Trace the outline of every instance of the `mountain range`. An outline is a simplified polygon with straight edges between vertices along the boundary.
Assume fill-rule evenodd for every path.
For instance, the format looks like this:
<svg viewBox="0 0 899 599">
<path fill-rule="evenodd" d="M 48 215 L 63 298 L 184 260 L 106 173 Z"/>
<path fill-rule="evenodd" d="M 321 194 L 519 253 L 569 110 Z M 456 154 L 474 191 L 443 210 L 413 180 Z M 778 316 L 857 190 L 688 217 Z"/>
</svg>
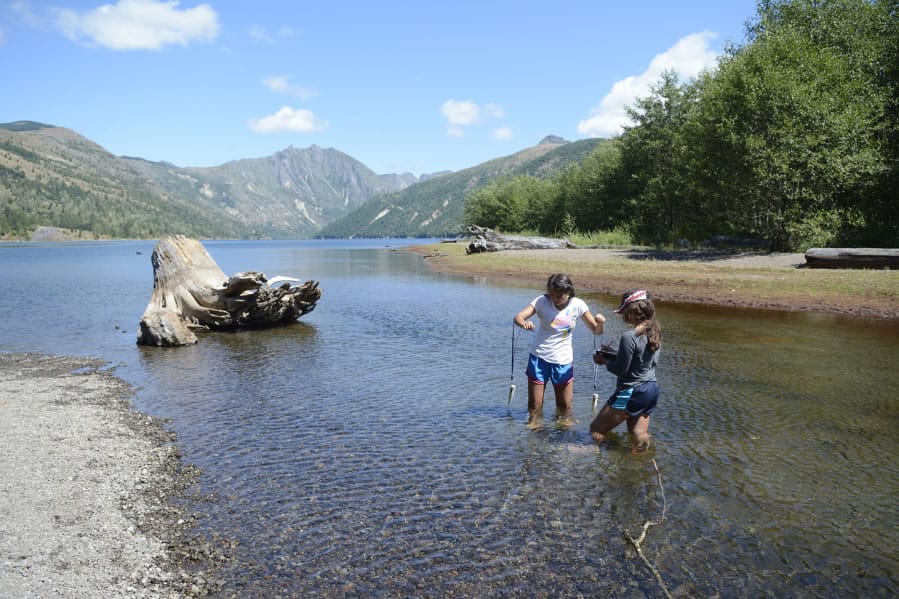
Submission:
<svg viewBox="0 0 899 599">
<path fill-rule="evenodd" d="M 155 238 L 176 233 L 203 238 L 418 237 L 453 235 L 461 233 L 465 196 L 499 177 L 527 174 L 540 178 L 550 177 L 585 159 L 602 140 L 592 139 L 570 143 L 556 136 L 548 136 L 534 147 L 460 171 L 415 176 L 411 174 L 378 174 L 357 160 L 337 150 L 313 145 L 304 149 L 291 146 L 267 157 L 239 159 L 214 167 L 179 167 L 170 163 L 114 155 L 70 129 L 29 121 L 0 124 L 0 239 L 23 239 L 40 226 L 66 229 L 75 238 Z"/>
</svg>

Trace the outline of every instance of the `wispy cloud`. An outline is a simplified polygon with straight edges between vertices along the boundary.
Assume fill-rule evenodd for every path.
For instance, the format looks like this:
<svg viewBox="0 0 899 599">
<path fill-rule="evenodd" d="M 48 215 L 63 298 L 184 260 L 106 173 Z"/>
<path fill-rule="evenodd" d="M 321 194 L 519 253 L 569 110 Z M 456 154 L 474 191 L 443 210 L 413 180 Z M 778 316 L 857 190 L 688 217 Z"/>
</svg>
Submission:
<svg viewBox="0 0 899 599">
<path fill-rule="evenodd" d="M 626 78 L 615 83 L 611 90 L 591 112 L 588 119 L 579 122 L 577 129 L 583 135 L 594 137 L 610 137 L 621 133 L 623 125 L 631 124 L 625 107 L 633 105 L 638 98 L 650 95 L 652 85 L 657 83 L 665 70 L 676 71 L 682 81 L 695 77 L 705 70 L 713 68 L 717 65 L 717 54 L 709 48 L 709 44 L 717 35 L 709 31 L 687 35 L 665 52 L 654 57 L 644 73 Z"/>
<path fill-rule="evenodd" d="M 270 32 L 266 27 L 258 24 L 254 24 L 249 27 L 248 33 L 251 38 L 255 40 L 270 44 L 274 44 L 280 39 L 287 39 L 295 37 L 298 33 L 296 29 L 288 26 L 282 26 L 276 29 L 274 33 Z"/>
<path fill-rule="evenodd" d="M 486 104 L 483 111 L 486 117 L 491 118 L 504 118 L 505 114 L 505 110 L 502 106 L 494 104 Z"/>
<path fill-rule="evenodd" d="M 29 2 L 22 0 L 15 0 L 7 5 L 8 9 L 20 21 L 31 27 L 39 30 L 43 30 L 47 28 L 47 24 L 44 18 L 33 10 Z"/>
<path fill-rule="evenodd" d="M 488 118 L 504 118 L 504 107 L 494 104 L 487 104 L 482 107 L 471 101 L 461 101 L 450 99 L 443 103 L 441 107 L 441 112 L 447 120 L 447 131 L 449 135 L 457 137 L 463 136 L 465 127 L 477 124 Z"/>
<path fill-rule="evenodd" d="M 255 24 L 250 26 L 248 33 L 251 38 L 255 40 L 271 44 L 275 42 L 274 37 L 270 34 L 266 28 L 260 25 Z"/>
<path fill-rule="evenodd" d="M 305 100 L 315 96 L 316 92 L 314 90 L 301 86 L 295 85 L 290 83 L 291 76 L 287 75 L 280 75 L 268 77 L 263 80 L 263 85 L 271 90 L 284 95 L 293 96 Z"/>
<path fill-rule="evenodd" d="M 329 123 L 319 120 L 311 111 L 304 109 L 294 109 L 285 105 L 274 114 L 259 118 L 251 119 L 248 123 L 251 130 L 261 133 L 272 133 L 286 131 L 299 132 L 303 133 L 324 130 Z"/>
<path fill-rule="evenodd" d="M 70 39 L 114 50 L 158 50 L 164 46 L 174 44 L 185 46 L 194 41 L 212 41 L 217 37 L 220 27 L 217 13 L 207 4 L 201 4 L 193 8 L 180 10 L 178 1 L 138 0 L 120 0 L 115 4 L 106 4 L 89 11 L 78 11 L 70 9 L 53 9 L 54 26 Z"/>
<path fill-rule="evenodd" d="M 511 128 L 506 127 L 502 127 L 494 130 L 493 135 L 494 139 L 501 141 L 505 141 L 513 139 L 513 133 Z"/>
</svg>

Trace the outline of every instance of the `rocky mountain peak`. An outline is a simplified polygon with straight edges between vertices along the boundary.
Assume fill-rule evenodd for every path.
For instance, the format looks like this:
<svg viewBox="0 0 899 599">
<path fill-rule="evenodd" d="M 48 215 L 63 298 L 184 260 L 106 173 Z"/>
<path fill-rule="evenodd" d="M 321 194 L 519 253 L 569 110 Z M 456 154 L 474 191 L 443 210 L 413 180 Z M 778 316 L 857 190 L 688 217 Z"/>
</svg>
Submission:
<svg viewBox="0 0 899 599">
<path fill-rule="evenodd" d="M 571 143 L 560 136 L 552 135 L 548 135 L 541 140 L 538 145 L 559 145 Z"/>
</svg>

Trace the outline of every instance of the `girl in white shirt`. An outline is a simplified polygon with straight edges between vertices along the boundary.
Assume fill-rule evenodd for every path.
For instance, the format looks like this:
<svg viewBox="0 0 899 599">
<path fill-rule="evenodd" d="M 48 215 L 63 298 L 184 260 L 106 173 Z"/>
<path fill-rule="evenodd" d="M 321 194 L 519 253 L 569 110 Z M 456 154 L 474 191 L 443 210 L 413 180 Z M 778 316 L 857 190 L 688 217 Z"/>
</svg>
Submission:
<svg viewBox="0 0 899 599">
<path fill-rule="evenodd" d="M 561 416 L 569 416 L 572 408 L 573 388 L 573 363 L 572 334 L 579 319 L 583 319 L 587 326 L 596 334 L 602 334 L 605 318 L 600 314 L 592 315 L 585 302 L 575 296 L 574 284 L 567 275 L 559 273 L 550 276 L 547 282 L 547 293 L 536 298 L 512 318 L 514 324 L 526 330 L 535 330 L 535 324 L 528 319 L 536 315 L 539 326 L 529 349 L 530 354 L 526 371 L 528 379 L 528 399 L 529 421 L 541 416 L 546 383 L 551 383 L 554 388 L 557 410 Z"/>
</svg>

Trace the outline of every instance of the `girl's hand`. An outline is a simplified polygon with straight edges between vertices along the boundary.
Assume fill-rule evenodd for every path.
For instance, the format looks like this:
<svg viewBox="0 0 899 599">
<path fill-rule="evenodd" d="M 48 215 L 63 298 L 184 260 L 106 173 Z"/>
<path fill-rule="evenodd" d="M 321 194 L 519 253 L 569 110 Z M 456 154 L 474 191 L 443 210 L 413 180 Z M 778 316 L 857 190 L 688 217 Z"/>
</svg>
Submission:
<svg viewBox="0 0 899 599">
<path fill-rule="evenodd" d="M 520 327 L 526 330 L 534 330 L 534 323 L 526 319 Z"/>
<path fill-rule="evenodd" d="M 600 313 L 596 313 L 593 317 L 594 321 L 593 331 L 594 335 L 601 335 L 604 330 L 604 324 L 606 320 L 604 316 Z"/>
</svg>

